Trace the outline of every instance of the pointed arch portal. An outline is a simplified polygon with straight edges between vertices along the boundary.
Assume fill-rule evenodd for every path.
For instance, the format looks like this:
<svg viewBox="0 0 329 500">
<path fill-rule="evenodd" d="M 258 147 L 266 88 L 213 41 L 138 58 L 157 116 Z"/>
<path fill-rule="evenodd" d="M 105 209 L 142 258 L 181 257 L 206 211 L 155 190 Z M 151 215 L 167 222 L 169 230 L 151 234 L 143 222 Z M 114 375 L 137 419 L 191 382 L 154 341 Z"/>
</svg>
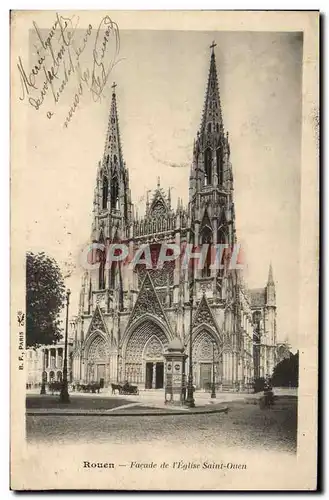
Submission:
<svg viewBox="0 0 329 500">
<path fill-rule="evenodd" d="M 108 371 L 107 367 L 109 364 L 109 352 L 106 340 L 101 334 L 96 333 L 94 337 L 90 343 L 87 354 L 87 367 L 86 374 L 87 382 L 92 383 L 90 382 L 106 383 L 108 376 Z"/>
<path fill-rule="evenodd" d="M 156 388 L 164 388 L 164 358 L 163 354 L 168 342 L 168 337 L 164 330 L 156 323 L 151 320 L 147 319 L 137 325 L 130 335 L 125 345 L 123 354 L 124 364 L 122 368 L 124 376 L 121 378 L 130 383 L 135 383 L 144 385 L 146 389 Z"/>
<path fill-rule="evenodd" d="M 221 357 L 221 351 L 219 343 L 219 339 L 212 334 L 206 329 L 202 329 L 196 336 L 193 341 L 193 348 L 194 382 L 197 388 L 204 389 L 209 389 L 211 385 L 213 369 L 215 370 L 215 379 L 217 383 L 221 380 L 221 368 L 222 364 Z"/>
</svg>

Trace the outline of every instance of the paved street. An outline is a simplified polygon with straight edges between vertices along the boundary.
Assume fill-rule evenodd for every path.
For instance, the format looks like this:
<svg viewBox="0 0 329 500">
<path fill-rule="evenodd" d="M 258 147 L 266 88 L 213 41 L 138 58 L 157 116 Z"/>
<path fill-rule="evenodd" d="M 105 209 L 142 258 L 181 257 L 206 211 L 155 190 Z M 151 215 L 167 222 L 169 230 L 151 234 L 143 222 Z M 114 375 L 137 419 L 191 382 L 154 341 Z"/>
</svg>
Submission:
<svg viewBox="0 0 329 500">
<path fill-rule="evenodd" d="M 143 416 L 129 417 L 121 416 L 116 418 L 92 416 L 27 416 L 27 437 L 29 442 L 83 443 L 113 443 L 156 442 L 160 440 L 169 444 L 193 445 L 199 443 L 205 444 L 211 448 L 225 446 L 247 449 L 269 449 L 273 451 L 296 452 L 297 404 L 296 397 L 282 396 L 276 402 L 275 406 L 271 409 L 261 410 L 258 405 L 251 402 L 236 401 L 229 404 L 229 414 L 190 415 Z"/>
<path fill-rule="evenodd" d="M 45 408 L 49 409 L 60 408 L 67 408 L 71 410 L 78 409 L 83 409 L 106 410 L 115 408 L 130 403 L 131 401 L 123 397 L 101 397 L 101 395 L 91 395 L 93 394 L 80 395 L 70 394 L 70 404 L 64 404 L 59 402 L 59 395 L 45 395 L 41 396 L 38 394 L 31 394 L 26 397 L 26 408 L 29 409 Z"/>
</svg>

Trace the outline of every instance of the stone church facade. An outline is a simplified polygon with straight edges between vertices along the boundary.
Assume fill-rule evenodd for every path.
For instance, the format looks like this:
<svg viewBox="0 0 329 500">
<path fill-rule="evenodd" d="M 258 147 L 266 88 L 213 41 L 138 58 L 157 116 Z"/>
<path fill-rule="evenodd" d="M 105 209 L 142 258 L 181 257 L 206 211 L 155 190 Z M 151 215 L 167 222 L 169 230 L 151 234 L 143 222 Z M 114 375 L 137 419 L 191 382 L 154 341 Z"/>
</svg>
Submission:
<svg viewBox="0 0 329 500">
<path fill-rule="evenodd" d="M 246 288 L 240 270 L 226 266 L 222 269 L 212 269 L 209 251 L 203 268 L 184 268 L 179 260 L 165 262 L 163 268 L 148 269 L 142 263 L 133 268 L 118 262 L 109 269 L 104 265 L 105 257 L 100 250 L 97 254 L 98 266 L 83 274 L 78 313 L 75 326 L 73 350 L 73 380 L 77 382 L 102 381 L 105 386 L 126 381 L 146 389 L 163 387 L 165 382 L 164 353 L 169 342 L 178 337 L 189 353 L 190 329 L 192 323 L 193 380 L 197 388 L 208 388 L 214 369 L 217 387 L 242 389 L 257 376 L 271 375 L 275 361 L 276 331 L 275 287 L 271 269 L 268 283 L 261 294 Z M 98 165 L 96 185 L 94 195 L 91 243 L 106 245 L 118 242 L 126 244 L 132 254 L 145 245 L 149 245 L 152 262 L 156 262 L 162 243 L 174 243 L 180 247 L 192 241 L 195 246 L 225 244 L 232 248 L 237 241 L 233 192 L 233 174 L 231 165 L 229 136 L 224 130 L 214 50 L 212 46 L 204 109 L 200 128 L 195 139 L 189 181 L 189 201 L 186 207 L 179 198 L 176 209 L 172 206 L 170 192 L 165 193 L 158 180 L 153 194 L 146 202 L 145 215 L 138 216 L 134 209 L 129 182 L 129 171 L 124 161 L 120 138 L 117 101 L 114 85 L 104 154 Z M 191 311 L 191 293 L 193 298 Z"/>
</svg>

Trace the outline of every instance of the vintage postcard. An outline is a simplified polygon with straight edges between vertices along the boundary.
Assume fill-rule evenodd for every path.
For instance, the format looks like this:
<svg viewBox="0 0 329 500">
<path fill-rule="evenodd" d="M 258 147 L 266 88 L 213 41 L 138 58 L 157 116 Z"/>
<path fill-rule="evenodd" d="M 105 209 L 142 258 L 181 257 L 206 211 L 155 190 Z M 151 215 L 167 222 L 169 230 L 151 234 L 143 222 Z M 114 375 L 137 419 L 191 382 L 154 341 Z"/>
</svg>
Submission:
<svg viewBox="0 0 329 500">
<path fill-rule="evenodd" d="M 11 488 L 15 490 L 313 490 L 317 488 L 318 263 L 319 12 L 139 11 L 12 11 L 11 16 Z"/>
</svg>

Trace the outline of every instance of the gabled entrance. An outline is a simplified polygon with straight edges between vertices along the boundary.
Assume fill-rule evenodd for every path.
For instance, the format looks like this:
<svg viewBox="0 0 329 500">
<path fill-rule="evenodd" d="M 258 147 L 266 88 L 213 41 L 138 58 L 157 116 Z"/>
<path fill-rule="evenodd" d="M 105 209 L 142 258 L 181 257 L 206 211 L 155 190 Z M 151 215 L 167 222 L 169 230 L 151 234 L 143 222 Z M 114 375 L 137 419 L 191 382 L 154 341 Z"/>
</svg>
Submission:
<svg viewBox="0 0 329 500">
<path fill-rule="evenodd" d="M 146 319 L 145 322 L 139 324 L 129 337 L 123 357 L 124 359 L 124 376 L 123 380 L 127 380 L 130 384 L 140 384 L 141 388 L 150 389 L 159 389 L 164 387 L 164 357 L 163 353 L 168 343 L 168 338 L 164 330 L 155 322 Z"/>
</svg>

